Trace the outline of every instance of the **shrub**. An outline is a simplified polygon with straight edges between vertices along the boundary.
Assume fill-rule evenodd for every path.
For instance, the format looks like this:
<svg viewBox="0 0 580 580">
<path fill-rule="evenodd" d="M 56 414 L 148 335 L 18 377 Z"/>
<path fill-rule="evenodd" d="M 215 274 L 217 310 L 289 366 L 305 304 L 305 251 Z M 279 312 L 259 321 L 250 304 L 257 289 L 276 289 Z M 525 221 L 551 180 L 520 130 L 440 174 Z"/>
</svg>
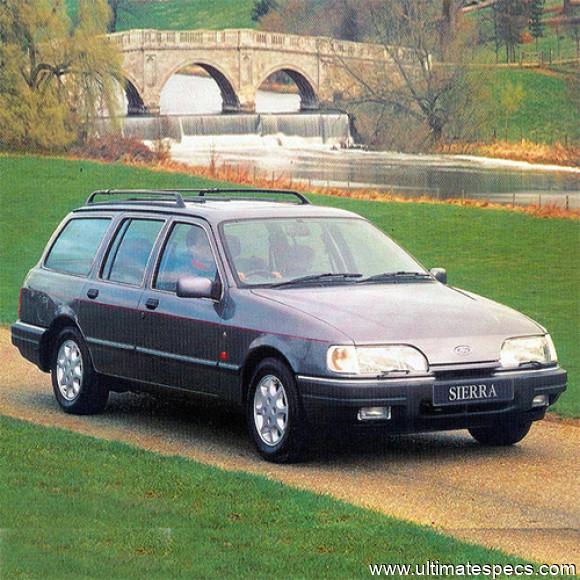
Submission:
<svg viewBox="0 0 580 580">
<path fill-rule="evenodd" d="M 142 162 L 146 163 L 160 160 L 160 156 L 165 156 L 165 151 L 160 148 L 158 152 L 152 150 L 139 140 L 134 138 L 124 138 L 119 135 L 110 134 L 102 136 L 89 138 L 84 144 L 78 146 L 73 150 L 73 154 L 82 157 L 107 161 L 121 161 Z"/>
</svg>

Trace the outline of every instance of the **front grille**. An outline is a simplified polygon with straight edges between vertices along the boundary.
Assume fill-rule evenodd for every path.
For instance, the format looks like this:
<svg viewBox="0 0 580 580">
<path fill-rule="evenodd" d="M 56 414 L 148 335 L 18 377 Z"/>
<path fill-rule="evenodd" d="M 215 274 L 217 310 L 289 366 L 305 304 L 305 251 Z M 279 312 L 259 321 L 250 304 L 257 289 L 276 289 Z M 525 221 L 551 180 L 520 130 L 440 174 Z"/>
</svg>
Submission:
<svg viewBox="0 0 580 580">
<path fill-rule="evenodd" d="M 436 369 L 432 369 L 437 379 L 443 381 L 463 380 L 479 378 L 480 379 L 488 378 L 493 376 L 497 369 L 487 367 L 489 368 L 463 368 L 465 369 L 458 368 L 439 371 Z"/>
<path fill-rule="evenodd" d="M 513 401 L 509 401 L 492 403 L 477 403 L 443 406 L 434 406 L 430 400 L 424 399 L 420 404 L 420 415 L 434 417 L 439 416 L 458 415 L 485 412 L 500 411 L 513 405 Z"/>
</svg>

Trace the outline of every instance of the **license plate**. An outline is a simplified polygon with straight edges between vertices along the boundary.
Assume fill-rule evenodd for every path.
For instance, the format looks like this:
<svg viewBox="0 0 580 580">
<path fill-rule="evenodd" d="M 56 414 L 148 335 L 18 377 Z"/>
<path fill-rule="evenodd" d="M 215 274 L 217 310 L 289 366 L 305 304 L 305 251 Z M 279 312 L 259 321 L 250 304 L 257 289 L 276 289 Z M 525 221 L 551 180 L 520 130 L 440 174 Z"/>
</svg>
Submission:
<svg viewBox="0 0 580 580">
<path fill-rule="evenodd" d="M 487 402 L 500 402 L 513 400 L 514 396 L 513 381 L 495 381 L 491 380 L 479 381 L 475 380 L 470 382 L 460 383 L 450 383 L 435 385 L 433 387 L 433 405 L 452 405 Z"/>
</svg>

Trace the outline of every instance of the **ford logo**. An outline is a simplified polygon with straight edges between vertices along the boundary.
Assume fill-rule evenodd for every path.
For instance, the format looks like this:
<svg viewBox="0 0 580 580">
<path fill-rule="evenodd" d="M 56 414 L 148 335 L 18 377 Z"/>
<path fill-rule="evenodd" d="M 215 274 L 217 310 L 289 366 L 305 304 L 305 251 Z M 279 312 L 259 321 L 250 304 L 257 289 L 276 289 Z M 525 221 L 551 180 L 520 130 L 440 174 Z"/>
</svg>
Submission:
<svg viewBox="0 0 580 580">
<path fill-rule="evenodd" d="M 466 345 L 462 345 L 455 347 L 454 352 L 460 356 L 464 356 L 469 354 L 472 352 L 472 348 L 470 346 Z"/>
</svg>

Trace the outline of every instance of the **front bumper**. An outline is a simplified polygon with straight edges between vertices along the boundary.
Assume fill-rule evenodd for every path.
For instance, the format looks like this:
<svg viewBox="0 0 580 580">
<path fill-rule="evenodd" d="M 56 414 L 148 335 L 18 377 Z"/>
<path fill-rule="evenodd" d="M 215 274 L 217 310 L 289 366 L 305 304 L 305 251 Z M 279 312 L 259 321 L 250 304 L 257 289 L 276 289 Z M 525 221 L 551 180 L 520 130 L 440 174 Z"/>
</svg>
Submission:
<svg viewBox="0 0 580 580">
<path fill-rule="evenodd" d="M 479 377 L 448 379 L 428 378 L 406 379 L 340 379 L 304 376 L 297 377 L 299 391 L 307 418 L 311 424 L 344 422 L 355 424 L 380 426 L 392 433 L 405 433 L 491 426 L 499 420 L 535 421 L 544 418 L 547 406 L 533 407 L 532 400 L 537 395 L 544 394 L 548 396 L 549 405 L 553 404 L 566 388 L 567 372 L 557 366 L 552 368 L 506 373 L 500 373 Z M 487 401 L 469 401 L 459 404 L 438 406 L 433 404 L 434 385 L 462 385 L 495 379 L 513 382 L 513 400 L 501 402 Z M 357 419 L 358 410 L 363 407 L 391 407 L 391 419 L 363 422 Z"/>
</svg>

